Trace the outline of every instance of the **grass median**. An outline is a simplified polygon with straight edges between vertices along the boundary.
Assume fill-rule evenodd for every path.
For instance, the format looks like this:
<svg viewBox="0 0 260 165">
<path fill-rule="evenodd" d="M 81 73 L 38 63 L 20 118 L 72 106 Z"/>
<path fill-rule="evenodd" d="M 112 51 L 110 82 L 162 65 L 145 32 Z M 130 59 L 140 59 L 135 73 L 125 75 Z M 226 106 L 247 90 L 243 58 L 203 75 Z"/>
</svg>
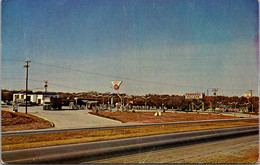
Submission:
<svg viewBox="0 0 260 165">
<path fill-rule="evenodd" d="M 25 130 L 36 129 L 41 129 L 50 128 L 52 127 L 52 123 L 49 121 L 39 117 L 35 116 L 31 114 L 27 114 L 19 112 L 13 112 L 1 110 L 1 130 L 2 132 L 13 131 Z"/>
<path fill-rule="evenodd" d="M 151 135 L 171 133 L 181 132 L 202 130 L 233 127 L 245 126 L 258 125 L 258 120 L 250 120 L 248 121 L 240 121 L 218 122 L 197 123 L 187 124 L 164 125 L 156 126 L 143 126 L 132 128 L 122 128 L 116 129 L 96 130 L 74 131 L 67 132 L 53 133 L 38 134 L 17 136 L 10 136 L 2 137 L 2 151 L 9 150 L 21 149 L 37 147 L 50 146 L 55 145 L 68 144 L 98 141 L 125 138 L 142 136 Z"/>
</svg>

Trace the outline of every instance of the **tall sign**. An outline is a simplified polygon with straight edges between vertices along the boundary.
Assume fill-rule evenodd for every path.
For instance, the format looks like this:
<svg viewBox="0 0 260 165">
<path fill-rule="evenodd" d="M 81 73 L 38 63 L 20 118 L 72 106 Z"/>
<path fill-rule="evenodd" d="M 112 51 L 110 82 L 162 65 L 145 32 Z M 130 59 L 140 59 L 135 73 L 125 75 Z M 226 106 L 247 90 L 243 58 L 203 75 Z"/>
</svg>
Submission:
<svg viewBox="0 0 260 165">
<path fill-rule="evenodd" d="M 111 82 L 115 90 L 118 90 L 122 82 L 123 81 L 113 81 Z"/>
</svg>

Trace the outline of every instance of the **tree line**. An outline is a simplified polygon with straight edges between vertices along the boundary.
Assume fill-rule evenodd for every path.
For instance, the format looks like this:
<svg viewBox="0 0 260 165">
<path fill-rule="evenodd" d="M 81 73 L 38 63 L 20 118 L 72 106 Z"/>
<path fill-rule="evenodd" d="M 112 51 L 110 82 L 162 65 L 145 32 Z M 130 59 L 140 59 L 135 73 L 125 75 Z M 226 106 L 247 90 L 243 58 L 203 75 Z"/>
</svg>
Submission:
<svg viewBox="0 0 260 165">
<path fill-rule="evenodd" d="M 94 91 L 88 92 L 73 93 L 67 92 L 47 92 L 50 93 L 56 93 L 60 94 L 60 97 L 65 99 L 68 98 L 72 99 L 76 97 L 81 98 L 85 98 L 100 101 L 98 102 L 106 104 L 109 102 L 111 103 L 112 96 L 114 104 L 123 100 L 124 104 L 130 103 L 136 105 L 157 106 L 155 107 L 165 106 L 169 109 L 173 108 L 174 109 L 183 108 L 188 109 L 189 104 L 189 100 L 185 100 L 185 95 L 166 95 L 152 94 L 148 94 L 143 96 L 135 95 L 128 95 L 125 93 L 121 93 L 119 98 L 118 93 L 102 93 Z M 204 100 L 205 107 L 206 109 L 210 107 L 210 101 L 212 104 L 213 108 L 217 108 L 224 105 L 234 107 L 232 108 L 244 107 L 248 107 L 253 106 L 254 111 L 259 112 L 259 97 L 257 96 L 250 97 L 249 99 L 243 96 L 242 97 L 234 96 L 229 97 L 227 96 L 218 96 L 210 96 L 212 100 L 208 101 Z M 13 93 L 25 92 L 20 90 L 11 90 L 13 91 L 2 89 L 1 92 L 1 99 L 4 100 L 9 100 L 9 101 L 13 100 Z M 45 93 L 37 90 L 37 92 L 28 91 L 28 93 Z"/>
</svg>

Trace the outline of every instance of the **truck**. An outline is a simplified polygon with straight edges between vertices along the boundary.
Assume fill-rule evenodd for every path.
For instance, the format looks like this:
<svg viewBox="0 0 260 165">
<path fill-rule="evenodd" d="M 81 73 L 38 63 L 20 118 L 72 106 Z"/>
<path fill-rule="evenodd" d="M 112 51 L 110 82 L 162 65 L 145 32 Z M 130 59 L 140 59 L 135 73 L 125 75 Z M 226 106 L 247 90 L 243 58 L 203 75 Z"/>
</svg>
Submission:
<svg viewBox="0 0 260 165">
<path fill-rule="evenodd" d="M 43 103 L 43 110 L 51 110 L 58 109 L 62 109 L 62 100 L 61 98 L 45 97 L 44 96 Z"/>
</svg>

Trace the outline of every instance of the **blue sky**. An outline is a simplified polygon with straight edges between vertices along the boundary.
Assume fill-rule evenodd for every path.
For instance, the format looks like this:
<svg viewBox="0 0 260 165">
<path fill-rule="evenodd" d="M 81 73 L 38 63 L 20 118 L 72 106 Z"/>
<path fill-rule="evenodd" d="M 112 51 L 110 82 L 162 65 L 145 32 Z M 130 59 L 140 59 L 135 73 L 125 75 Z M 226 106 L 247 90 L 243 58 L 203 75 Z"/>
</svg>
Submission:
<svg viewBox="0 0 260 165">
<path fill-rule="evenodd" d="M 145 94 L 149 93 L 168 94 L 183 94 L 187 92 L 205 92 L 209 90 L 211 95 L 211 88 L 219 88 L 219 94 L 240 96 L 252 89 L 257 95 L 258 79 L 258 0 L 134 0 L 10 0 L 2 0 L 2 39 L 1 88 L 8 89 L 25 89 L 25 81 L 19 78 L 25 78 L 24 60 L 30 59 L 29 78 L 29 89 L 42 88 L 44 80 L 49 80 L 49 91 L 67 91 L 72 92 L 87 91 L 114 92 L 111 81 L 118 80 L 124 80 L 118 92 L 125 92 L 129 94 Z"/>
</svg>

